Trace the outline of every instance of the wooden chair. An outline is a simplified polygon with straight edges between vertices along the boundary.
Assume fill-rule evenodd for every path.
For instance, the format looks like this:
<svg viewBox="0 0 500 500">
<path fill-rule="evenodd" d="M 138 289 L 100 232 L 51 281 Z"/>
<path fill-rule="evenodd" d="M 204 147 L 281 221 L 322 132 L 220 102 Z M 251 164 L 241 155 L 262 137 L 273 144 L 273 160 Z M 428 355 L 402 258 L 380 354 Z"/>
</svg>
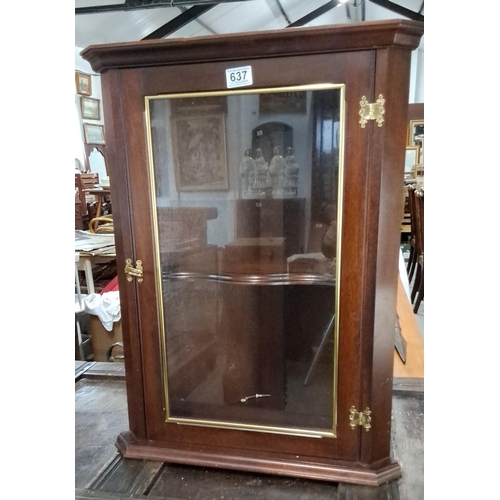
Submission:
<svg viewBox="0 0 500 500">
<path fill-rule="evenodd" d="M 75 359 L 85 361 L 85 356 L 83 348 L 83 342 L 80 322 L 80 318 L 85 309 L 79 279 L 78 269 L 77 265 L 79 261 L 79 254 L 75 251 L 75 319 Z"/>
<path fill-rule="evenodd" d="M 417 263 L 417 255 L 415 249 L 415 195 L 416 189 L 415 185 L 410 185 L 407 187 L 408 197 L 408 201 L 410 216 L 410 234 L 408 240 L 410 246 L 410 250 L 407 267 L 408 280 L 411 284 L 416 267 Z"/>
<path fill-rule="evenodd" d="M 415 214 L 414 221 L 411 226 L 415 225 L 415 243 L 416 265 L 416 272 L 414 286 L 413 284 L 411 299 L 414 306 L 414 313 L 417 313 L 424 296 L 424 191 L 423 188 L 414 193 Z"/>
<path fill-rule="evenodd" d="M 113 218 L 111 217 L 106 217 L 102 216 L 98 217 L 92 219 L 89 223 L 89 229 L 90 233 L 114 233 Z"/>
</svg>

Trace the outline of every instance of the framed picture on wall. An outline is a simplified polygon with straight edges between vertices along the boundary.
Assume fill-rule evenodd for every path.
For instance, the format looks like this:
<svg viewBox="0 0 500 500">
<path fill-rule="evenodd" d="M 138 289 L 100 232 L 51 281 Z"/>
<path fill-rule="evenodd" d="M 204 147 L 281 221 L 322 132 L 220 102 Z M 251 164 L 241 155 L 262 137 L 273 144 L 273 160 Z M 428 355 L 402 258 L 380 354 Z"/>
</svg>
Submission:
<svg viewBox="0 0 500 500">
<path fill-rule="evenodd" d="M 180 116 L 173 119 L 173 148 L 175 171 L 176 187 L 179 192 L 200 191 L 219 191 L 229 189 L 226 150 L 225 114 L 205 114 L 196 116 Z"/>
<path fill-rule="evenodd" d="M 88 97 L 81 96 L 80 99 L 81 109 L 81 113 L 82 119 L 99 120 L 100 118 L 100 100 Z"/>
<path fill-rule="evenodd" d="M 424 120 L 412 120 L 409 125 L 408 142 L 408 146 L 420 146 L 424 136 Z"/>
<path fill-rule="evenodd" d="M 84 131 L 85 143 L 90 144 L 105 144 L 104 127 L 105 126 L 101 125 L 83 123 Z"/>
<path fill-rule="evenodd" d="M 75 78 L 76 90 L 77 94 L 81 95 L 90 96 L 92 95 L 92 84 L 91 75 L 87 74 L 77 71 L 75 71 Z"/>
<path fill-rule="evenodd" d="M 259 96 L 259 113 L 264 114 L 305 114 L 307 106 L 306 92 L 284 92 L 280 93 L 264 93 Z"/>
<path fill-rule="evenodd" d="M 406 149 L 405 163 L 405 167 L 404 172 L 407 173 L 411 172 L 413 168 L 413 166 L 419 163 L 419 147 L 415 146 L 407 146 Z"/>
</svg>

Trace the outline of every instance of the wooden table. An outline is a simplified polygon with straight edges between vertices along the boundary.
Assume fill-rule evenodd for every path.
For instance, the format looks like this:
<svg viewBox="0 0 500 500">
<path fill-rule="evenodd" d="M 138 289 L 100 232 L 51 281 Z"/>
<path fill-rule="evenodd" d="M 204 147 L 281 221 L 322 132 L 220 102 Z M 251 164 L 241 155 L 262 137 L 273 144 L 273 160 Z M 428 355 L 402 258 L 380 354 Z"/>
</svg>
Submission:
<svg viewBox="0 0 500 500">
<path fill-rule="evenodd" d="M 87 293 L 95 293 L 92 266 L 109 262 L 116 259 L 114 240 L 114 236 L 110 235 L 96 235 L 87 231 L 75 231 L 75 253 L 78 257 L 75 261 L 78 270 L 84 271 L 87 289 Z"/>
<path fill-rule="evenodd" d="M 102 188 L 96 188 L 94 189 L 88 189 L 84 190 L 84 193 L 89 194 L 96 196 L 97 200 L 97 206 L 96 217 L 94 218 L 97 218 L 101 216 L 102 208 L 103 201 L 105 201 L 106 196 L 110 196 L 111 192 L 109 188 L 108 189 Z"/>
<path fill-rule="evenodd" d="M 392 454 L 403 466 L 403 477 L 377 487 L 361 486 L 251 473 L 167 464 L 158 461 L 125 459 L 118 453 L 114 445 L 117 435 L 128 426 L 125 384 L 125 371 L 122 363 L 75 362 L 75 403 L 76 500 L 122 500 L 127 499 L 162 500 L 190 500 L 195 499 L 213 500 L 223 498 L 230 500 L 321 500 L 328 498 L 340 500 L 424 500 L 424 449 L 423 445 L 424 411 L 423 379 L 395 379 L 393 386 L 393 401 Z"/>
<path fill-rule="evenodd" d="M 97 255 L 85 252 L 79 252 L 79 259 L 76 264 L 79 271 L 84 271 L 87 290 L 87 294 L 95 293 L 95 289 L 93 275 L 93 267 L 98 264 L 104 264 L 112 261 L 116 259 L 116 254 Z"/>
</svg>

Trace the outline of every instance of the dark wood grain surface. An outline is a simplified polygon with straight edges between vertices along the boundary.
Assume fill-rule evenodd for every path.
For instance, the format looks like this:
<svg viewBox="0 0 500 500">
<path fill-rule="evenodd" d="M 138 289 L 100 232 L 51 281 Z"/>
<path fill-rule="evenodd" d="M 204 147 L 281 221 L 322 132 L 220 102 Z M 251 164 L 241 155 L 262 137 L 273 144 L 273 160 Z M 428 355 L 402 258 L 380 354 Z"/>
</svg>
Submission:
<svg viewBox="0 0 500 500">
<path fill-rule="evenodd" d="M 199 63 L 217 61 L 225 61 L 261 57 L 263 52 L 269 57 L 303 53 L 313 54 L 351 50 L 368 50 L 380 46 L 394 45 L 398 47 L 412 50 L 417 48 L 423 31 L 423 23 L 398 19 L 387 21 L 378 21 L 337 25 L 334 33 L 327 27 L 302 28 L 276 31 L 254 32 L 219 36 L 184 38 L 180 40 L 161 40 L 124 43 L 118 43 L 87 47 L 80 55 L 89 61 L 94 71 L 102 72 L 112 68 L 126 68 L 170 65 L 188 60 Z M 232 51 L 226 51 L 229 45 Z"/>
<path fill-rule="evenodd" d="M 143 261 L 144 282 L 129 281 L 119 272 L 130 432 L 121 437 L 122 451 L 128 456 L 168 459 L 183 456 L 187 462 L 222 467 L 235 463 L 240 469 L 261 472 L 271 469 L 278 473 L 334 480 L 344 473 L 344 480 L 372 485 L 400 476 L 400 468 L 390 455 L 393 355 L 403 173 L 411 51 L 417 47 L 424 28 L 421 23 L 395 20 L 380 22 L 189 39 L 105 45 L 85 49 L 82 54 L 102 76 L 104 112 L 107 126 L 109 168 L 114 209 L 118 269 L 123 269 L 126 258 Z M 144 109 L 146 95 L 226 90 L 225 72 L 228 64 L 252 64 L 255 88 L 274 88 L 327 82 L 345 85 L 345 143 L 342 209 L 340 295 L 336 438 L 323 439 L 165 423 L 165 355 L 157 300 L 158 276 L 153 215 L 154 195 L 151 191 Z M 360 98 L 374 102 L 381 93 L 385 99 L 385 122 L 381 128 L 372 120 L 363 129 L 359 123 Z M 348 415 L 352 405 L 361 410 L 369 406 L 373 413 L 371 432 L 351 431 Z M 266 367 L 274 364 L 269 358 Z"/>
<path fill-rule="evenodd" d="M 125 138 L 123 134 L 121 123 L 123 119 L 124 112 L 121 100 L 122 76 L 119 71 L 110 71 L 101 77 L 103 100 L 103 107 L 105 116 L 114 116 L 115 120 L 106 120 L 107 130 L 106 134 L 109 151 L 107 161 L 107 167 L 111 181 L 111 192 L 113 200 L 114 210 L 113 218 L 114 224 L 115 243 L 117 251 L 117 263 L 125 363 L 128 375 L 126 382 L 128 390 L 129 427 L 137 436 L 145 437 L 145 404 L 143 388 L 142 355 L 142 348 L 138 323 L 139 319 L 138 315 L 136 283 L 129 283 L 124 273 L 125 261 L 135 255 L 134 231 L 132 229 L 129 174 L 125 166 L 128 162 L 134 160 L 128 158 L 128 152 L 124 145 Z"/>
<path fill-rule="evenodd" d="M 340 337 L 338 372 L 338 405 L 345 418 L 338 419 L 338 437 L 334 439 L 311 440 L 303 437 L 255 433 L 250 440 L 247 433 L 229 430 L 165 425 L 163 405 L 163 371 L 161 361 L 161 345 L 157 320 L 154 245 L 154 236 L 151 218 L 152 197 L 147 180 L 149 176 L 146 147 L 147 142 L 143 125 L 144 102 L 142 96 L 168 92 L 196 90 L 199 86 L 194 64 L 155 68 L 123 70 L 122 106 L 128 111 L 123 118 L 123 131 L 127 154 L 126 161 L 129 179 L 117 181 L 129 192 L 130 212 L 135 254 L 143 263 L 145 278 L 142 284 L 126 283 L 127 309 L 134 307 L 140 318 L 139 332 L 130 332 L 130 338 L 140 342 L 140 349 L 130 349 L 134 364 L 142 362 L 143 385 L 134 382 L 130 398 L 137 413 L 142 387 L 144 391 L 147 439 L 155 442 L 184 443 L 211 446 L 226 443 L 228 448 L 255 451 L 263 450 L 295 456 L 300 449 L 300 455 L 357 462 L 358 458 L 360 432 L 352 432 L 349 426 L 348 409 L 351 405 L 362 406 L 359 379 L 351 376 L 353 367 L 358 363 L 362 343 L 361 336 L 369 337 L 374 328 L 367 315 L 370 310 L 373 322 L 373 304 L 364 304 L 364 291 L 374 289 L 368 285 L 370 265 L 365 258 L 369 243 L 374 248 L 366 233 L 372 226 L 378 215 L 377 203 L 368 204 L 364 194 L 369 183 L 376 181 L 369 177 L 370 170 L 366 168 L 370 132 L 359 128 L 359 100 L 362 95 L 374 96 L 372 72 L 375 64 L 375 51 L 337 53 L 330 55 L 297 56 L 286 59 L 272 58 L 253 61 L 256 85 L 283 86 L 310 83 L 310 74 L 315 74 L 315 81 L 332 81 L 346 84 L 347 115 L 346 124 L 347 143 L 345 161 L 349 168 L 345 171 L 344 197 L 350 203 L 345 203 L 343 243 L 346 249 L 342 257 L 342 277 L 348 285 L 342 290 L 340 328 L 343 333 Z M 204 90 L 219 90 L 223 85 L 224 64 L 213 63 L 204 68 Z M 395 273 L 397 273 L 397 247 L 390 253 Z M 365 351 L 361 363 L 371 365 L 373 361 L 369 353 Z M 128 301 L 129 292 L 137 293 L 134 305 Z M 143 439 L 131 429 L 138 440 Z"/>
</svg>

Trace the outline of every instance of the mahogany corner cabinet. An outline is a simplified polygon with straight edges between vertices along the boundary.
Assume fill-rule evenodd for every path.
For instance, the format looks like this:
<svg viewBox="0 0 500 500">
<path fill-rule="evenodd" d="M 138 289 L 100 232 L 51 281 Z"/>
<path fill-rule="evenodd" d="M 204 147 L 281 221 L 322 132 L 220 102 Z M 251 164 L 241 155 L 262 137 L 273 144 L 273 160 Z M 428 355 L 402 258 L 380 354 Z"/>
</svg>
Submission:
<svg viewBox="0 0 500 500">
<path fill-rule="evenodd" d="M 394 20 L 343 25 L 181 39 L 146 41 L 90 46 L 80 53 L 101 77 L 121 301 L 129 427 L 117 439 L 117 448 L 126 457 L 376 486 L 402 475 L 390 449 L 394 335 L 411 51 L 417 48 L 424 30 L 421 22 Z"/>
</svg>

